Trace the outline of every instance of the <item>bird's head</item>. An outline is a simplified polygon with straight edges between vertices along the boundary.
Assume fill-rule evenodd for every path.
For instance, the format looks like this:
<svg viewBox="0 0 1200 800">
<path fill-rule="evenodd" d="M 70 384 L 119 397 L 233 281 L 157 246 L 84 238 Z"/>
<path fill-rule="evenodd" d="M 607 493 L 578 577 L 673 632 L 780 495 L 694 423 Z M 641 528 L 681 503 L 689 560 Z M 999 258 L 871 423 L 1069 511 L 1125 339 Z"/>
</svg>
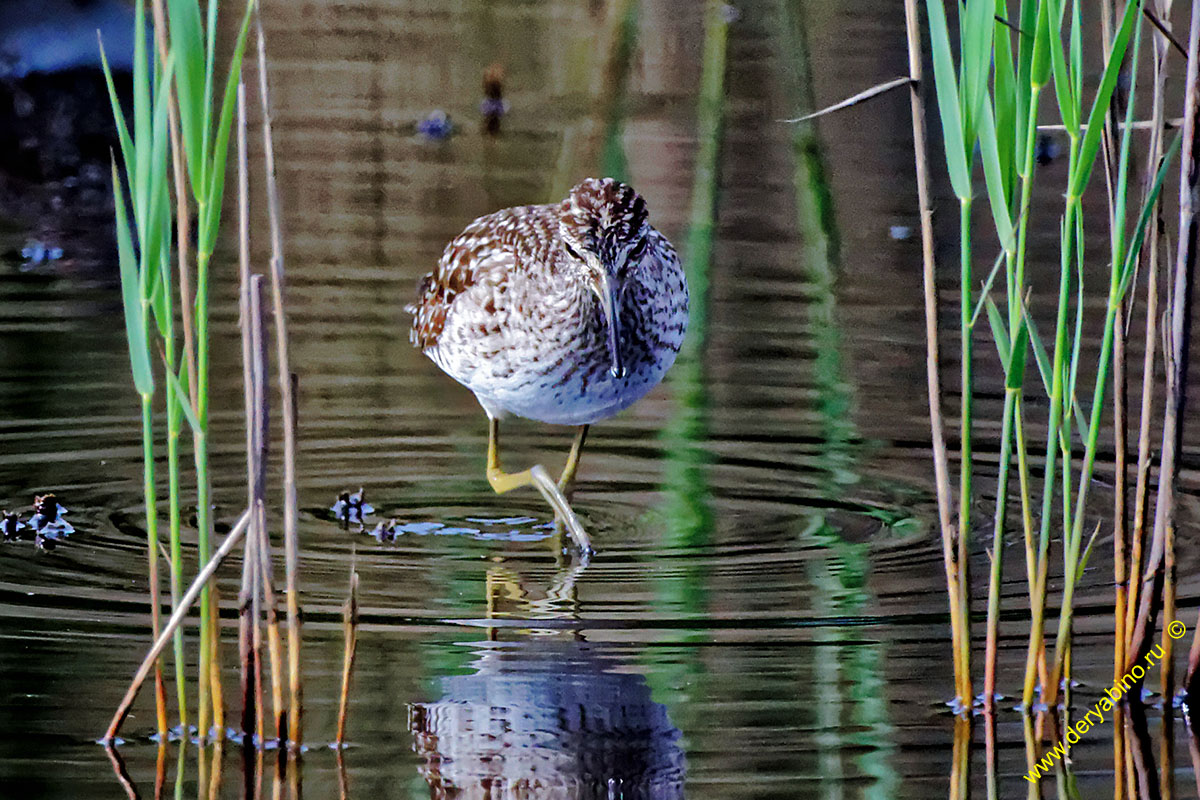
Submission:
<svg viewBox="0 0 1200 800">
<path fill-rule="evenodd" d="M 574 187 L 563 203 L 559 226 L 560 238 L 570 266 L 599 300 L 607 330 L 612 375 L 621 378 L 625 373 L 620 351 L 620 300 L 627 281 L 640 266 L 650 242 L 650 233 L 645 202 L 630 186 L 609 178 L 599 179 L 589 178 Z"/>
</svg>

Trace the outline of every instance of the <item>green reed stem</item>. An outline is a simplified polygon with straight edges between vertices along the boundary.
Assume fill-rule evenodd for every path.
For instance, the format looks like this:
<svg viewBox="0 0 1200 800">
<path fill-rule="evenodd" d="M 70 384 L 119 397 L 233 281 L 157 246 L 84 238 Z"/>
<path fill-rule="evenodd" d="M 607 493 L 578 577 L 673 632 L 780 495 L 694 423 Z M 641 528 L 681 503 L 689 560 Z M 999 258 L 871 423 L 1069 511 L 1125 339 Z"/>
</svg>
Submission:
<svg viewBox="0 0 1200 800">
<path fill-rule="evenodd" d="M 1016 82 L 1010 98 L 997 95 L 997 102 L 1014 102 L 1010 119 L 1017 120 L 1024 111 L 1023 126 L 1012 144 L 1016 149 L 1012 159 L 1020 185 L 1017 209 L 1017 235 L 1007 246 L 1005 257 L 1007 285 L 1008 330 L 1014 338 L 1022 319 L 1026 285 L 1025 278 L 1029 220 L 1036 163 L 1035 157 L 1039 103 L 1044 84 L 1032 73 L 1032 44 L 1028 36 L 1019 36 Z M 1027 571 L 1031 610 L 1037 606 L 1034 588 L 1034 576 L 1037 570 L 1032 538 L 1032 506 L 1027 444 L 1024 432 L 1023 393 L 1008 389 L 1001 430 L 1012 430 L 1015 435 Z M 1002 457 L 997 516 L 1001 520 L 1006 500 L 1010 456 Z M 1039 8 L 1035 2 L 1021 2 L 1020 28 L 1032 30 Z M 1007 385 L 1019 387 L 1023 383 L 1023 374 L 1008 376 Z M 1008 48 L 1007 32 L 1000 32 L 995 42 Z M 1006 432 L 1002 449 L 1011 445 Z M 1029 664 L 1036 664 L 1038 660 L 1031 651 Z M 1005 4 L 997 2 L 997 11 L 1006 11 Z M 1029 704 L 1032 698 L 1028 695 L 1023 702 Z M 1021 86 L 1028 87 L 1026 96 Z M 1016 361 L 1024 365 L 1024 357 Z"/>
<path fill-rule="evenodd" d="M 1126 220 L 1131 132 L 1130 127 L 1134 111 L 1134 90 L 1131 86 L 1126 113 L 1126 124 L 1122 136 L 1116 190 L 1116 205 L 1113 216 L 1110 281 L 1104 331 L 1084 454 L 1074 512 L 1074 519 L 1069 523 L 1064 520 L 1064 531 L 1070 531 L 1066 543 L 1063 602 L 1056 642 L 1056 654 L 1052 677 L 1052 692 L 1057 686 L 1059 676 L 1067 674 L 1073 614 L 1073 598 L 1079 575 L 1085 510 L 1096 456 L 1105 395 L 1113 358 L 1116 319 L 1122 308 L 1124 289 L 1122 284 L 1126 242 Z M 1139 56 L 1141 19 L 1140 14 L 1134 28 L 1133 50 L 1129 67 L 1135 71 Z M 1078 216 L 1079 196 L 1069 195 Z M 1083 244 L 1081 240 L 1077 245 L 1080 259 Z M 1064 515 L 1070 510 L 1064 507 Z"/>
<path fill-rule="evenodd" d="M 1017 443 L 1018 469 L 1022 506 L 1027 586 L 1028 585 L 1032 610 L 1034 606 L 1034 590 L 1038 568 L 1037 553 L 1034 541 L 1034 524 L 1032 514 L 1031 486 L 1032 482 L 1028 459 L 1027 441 L 1025 436 L 1023 412 L 1021 406 L 1021 398 L 1017 398 L 1014 424 Z M 1026 689 L 1032 686 L 1035 675 L 1044 684 L 1046 680 L 1046 669 L 1043 638 L 1038 637 L 1036 652 L 1031 641 L 1026 680 Z M 1032 700 L 1031 695 L 1028 701 L 1023 699 L 1023 705 L 1027 710 Z"/>
<path fill-rule="evenodd" d="M 962 358 L 961 369 L 961 424 L 958 557 L 960 576 L 960 594 L 959 601 L 964 628 L 961 659 L 963 673 L 961 686 L 962 700 L 969 706 L 972 701 L 970 682 L 970 609 L 969 548 L 971 517 L 972 485 L 973 346 L 973 313 L 971 231 L 971 198 L 960 198 L 960 255 L 961 259 L 960 336 Z"/>
<path fill-rule="evenodd" d="M 989 711 L 994 710 L 998 648 L 998 634 L 1004 539 L 1003 535 L 1006 516 L 1008 475 L 1010 467 L 1015 411 L 1021 391 L 1017 389 L 1006 389 L 1001 438 L 1001 447 L 995 513 L 993 523 L 993 535 L 988 597 L 985 668 L 984 708 Z"/>
<path fill-rule="evenodd" d="M 1093 395 L 1093 412 L 1090 420 L 1077 497 L 1074 517 L 1066 547 L 1068 555 L 1058 633 L 1056 640 L 1056 657 L 1051 677 L 1050 696 L 1052 701 L 1060 676 L 1064 674 L 1073 616 L 1073 598 L 1078 579 L 1079 560 L 1083 534 L 1083 510 L 1088 494 L 1087 489 L 1093 474 L 1105 393 L 1112 361 L 1113 339 L 1113 324 L 1120 307 L 1119 283 L 1115 268 L 1106 315 L 1106 326 L 1101 349 L 1097 380 Z"/>
<path fill-rule="evenodd" d="M 207 564 L 211 556 L 211 482 L 208 467 L 208 405 L 209 350 L 208 341 L 209 253 L 201 251 L 197 257 L 196 292 L 194 309 L 197 355 L 197 385 L 193 391 L 199 429 L 194 436 L 194 458 L 196 471 L 197 494 L 198 560 L 200 565 Z M 200 613 L 198 684 L 198 703 L 199 737 L 202 742 L 206 740 L 210 715 L 210 689 L 212 658 L 212 634 L 211 627 L 214 623 L 211 612 L 210 589 L 207 585 L 202 589 L 199 603 Z M 205 202 L 199 202 L 199 216 L 203 220 Z"/>
<path fill-rule="evenodd" d="M 167 391 L 168 417 L 167 447 L 168 453 L 170 588 L 173 609 L 177 607 L 183 588 L 183 565 L 181 536 L 180 457 L 179 449 L 182 421 L 182 414 L 178 407 L 180 401 L 172 385 L 168 383 Z M 174 663 L 179 723 L 182 729 L 187 730 L 186 665 L 182 627 L 174 633 Z M 168 369 L 174 369 L 174 356 L 168 359 Z M 167 339 L 168 346 L 173 345 L 173 336 Z"/>
<path fill-rule="evenodd" d="M 157 639 L 160 628 L 160 609 L 158 562 L 159 540 L 157 526 L 157 497 L 155 481 L 153 417 L 152 394 L 141 394 L 142 413 L 143 467 L 148 559 L 148 574 L 152 635 L 152 640 Z M 156 721 L 158 733 L 165 739 L 168 725 L 167 719 L 165 690 L 161 658 L 155 662 Z"/>
<path fill-rule="evenodd" d="M 1030 210 L 1035 167 L 1036 133 L 1039 102 L 1042 86 L 1035 84 L 1031 89 L 1025 137 L 1026 148 L 1021 161 L 1020 178 L 1021 192 L 1018 219 L 1018 232 L 1016 244 L 1010 262 L 1014 265 L 1009 277 L 1009 329 L 1014 332 L 1019 322 L 1025 287 L 1025 272 Z"/>
<path fill-rule="evenodd" d="M 1078 198 L 1067 197 L 1064 227 L 1063 255 L 1061 261 L 1055 343 L 1053 358 L 1050 414 L 1048 427 L 1037 557 L 1037 573 L 1032 595 L 1030 643 L 1027 655 L 1025 683 L 1022 704 L 1027 707 L 1032 706 L 1037 659 L 1044 645 L 1044 620 L 1047 588 L 1048 554 L 1057 469 L 1065 394 L 1065 359 L 1068 348 L 1068 312 L 1070 293 L 1071 267 L 1068 255 L 1073 244 L 1075 230 L 1074 215 L 1078 210 Z M 1069 164 L 1074 167 L 1079 147 L 1079 136 L 1071 135 Z M 1043 686 L 1043 694 L 1053 696 L 1054 684 L 1052 680 L 1050 686 Z"/>
<path fill-rule="evenodd" d="M 170 589 L 173 610 L 177 608 L 183 589 L 183 571 L 181 532 L 180 459 L 179 447 L 182 428 L 182 409 L 180 405 L 184 400 L 179 397 L 173 381 L 167 380 L 166 385 L 169 513 Z M 174 667 L 180 729 L 187 730 L 186 667 L 182 626 L 175 631 L 173 641 Z M 173 314 L 167 314 L 164 347 L 166 369 L 176 374 L 175 334 Z M 172 298 L 169 259 L 166 259 L 162 273 L 165 295 Z"/>
<path fill-rule="evenodd" d="M 182 565 L 179 442 L 182 426 L 182 411 L 173 380 L 166 380 L 169 527 L 170 587 L 172 611 L 177 610 L 182 591 Z M 177 226 L 177 243 L 180 262 L 186 258 L 188 228 L 182 146 L 178 128 L 178 110 L 175 88 L 171 85 L 166 94 L 168 131 L 177 206 L 174 221 Z M 176 362 L 171 259 L 170 260 L 172 216 L 168 202 L 163 212 L 164 230 L 162 256 L 160 260 L 162 291 L 167 311 L 161 321 L 166 369 L 176 376 Z M 174 634 L 174 668 L 180 730 L 187 731 L 186 667 L 183 644 L 183 631 L 180 627 Z M 165 64 L 172 53 L 168 37 L 165 0 L 152 0 L 154 36 L 159 61 Z"/>
<path fill-rule="evenodd" d="M 1014 333 L 1020 323 L 1025 293 L 1025 278 L 1029 220 L 1036 161 L 1035 156 L 1039 102 L 1043 85 L 1032 83 L 1030 90 L 1025 122 L 1024 151 L 1019 156 L 1020 201 L 1017 220 L 1018 228 L 1015 247 L 1005 258 L 1008 271 L 1008 296 L 1009 330 Z M 1034 577 L 1038 569 L 1032 541 L 1032 505 L 1027 443 L 1024 433 L 1023 414 L 1023 393 L 1018 393 L 1012 408 L 1013 421 L 1017 443 L 1017 454 L 1021 494 L 1022 516 L 1026 547 L 1026 562 L 1031 611 L 1041 602 L 1036 597 Z M 1031 670 L 1038 662 L 1036 655 L 1041 650 L 1040 646 L 1035 650 L 1031 639 L 1031 649 L 1027 663 L 1026 689 L 1022 703 L 1028 707 L 1032 702 Z M 1032 623 L 1034 630 L 1041 630 L 1039 621 L 1035 615 Z M 1010 423 L 1006 416 L 1004 424 Z"/>
</svg>

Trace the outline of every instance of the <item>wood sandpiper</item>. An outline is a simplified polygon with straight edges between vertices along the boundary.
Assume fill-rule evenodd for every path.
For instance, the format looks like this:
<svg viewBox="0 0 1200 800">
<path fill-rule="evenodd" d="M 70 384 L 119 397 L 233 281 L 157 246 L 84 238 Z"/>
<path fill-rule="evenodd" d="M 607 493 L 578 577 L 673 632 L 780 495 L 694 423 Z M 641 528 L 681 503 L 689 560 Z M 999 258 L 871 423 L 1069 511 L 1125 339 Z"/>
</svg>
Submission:
<svg viewBox="0 0 1200 800">
<path fill-rule="evenodd" d="M 583 553 L 591 553 L 590 540 L 568 502 L 588 427 L 627 408 L 659 383 L 680 350 L 688 319 L 688 294 L 684 271 L 672 244 L 648 222 L 646 203 L 631 187 L 615 180 L 588 178 L 573 188 L 561 203 L 508 208 L 479 218 L 448 244 L 437 266 L 421 283 L 410 339 L 444 371 L 473 392 L 489 418 L 487 478 L 497 494 L 531 484 L 543 494 Z M 502 472 L 499 454 L 499 420 L 510 414 L 552 424 L 579 426 L 564 472 L 556 483 L 540 464 L 517 474 Z"/>
</svg>

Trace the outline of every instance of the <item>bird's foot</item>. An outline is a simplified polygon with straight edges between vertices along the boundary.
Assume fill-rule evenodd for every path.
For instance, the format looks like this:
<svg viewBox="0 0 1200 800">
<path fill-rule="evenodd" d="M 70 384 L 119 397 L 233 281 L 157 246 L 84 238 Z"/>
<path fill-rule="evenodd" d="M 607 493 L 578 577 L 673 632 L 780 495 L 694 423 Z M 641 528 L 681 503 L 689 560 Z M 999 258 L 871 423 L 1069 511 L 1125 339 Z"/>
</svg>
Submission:
<svg viewBox="0 0 1200 800">
<path fill-rule="evenodd" d="M 556 519 L 561 520 L 567 531 L 582 553 L 589 555 L 594 552 L 589 537 L 569 503 L 556 483 L 541 465 L 535 465 L 529 471 L 532 481 L 556 512 Z"/>
</svg>

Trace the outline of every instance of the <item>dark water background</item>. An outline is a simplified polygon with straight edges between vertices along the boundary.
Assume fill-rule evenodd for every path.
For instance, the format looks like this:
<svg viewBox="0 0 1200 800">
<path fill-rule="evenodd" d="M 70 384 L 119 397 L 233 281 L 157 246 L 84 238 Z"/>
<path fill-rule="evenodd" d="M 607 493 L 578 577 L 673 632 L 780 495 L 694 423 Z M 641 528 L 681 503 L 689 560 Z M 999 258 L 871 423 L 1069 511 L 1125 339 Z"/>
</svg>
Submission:
<svg viewBox="0 0 1200 800">
<path fill-rule="evenodd" d="M 653 223 L 682 246 L 691 204 L 703 38 L 703 3 L 641 0 L 628 70 L 616 81 L 601 68 L 614 36 L 610 6 L 600 0 L 329 2 L 266 5 L 287 245 L 293 363 L 300 376 L 300 493 L 307 713 L 303 790 L 310 797 L 337 796 L 340 770 L 331 750 L 341 665 L 340 611 L 352 561 L 361 575 L 362 622 L 344 768 L 349 797 L 426 797 L 441 780 L 474 786 L 490 776 L 589 787 L 578 796 L 605 796 L 589 776 L 608 775 L 630 796 L 710 798 L 927 798 L 946 794 L 950 769 L 952 664 L 927 443 L 919 245 L 916 210 L 907 98 L 901 92 L 821 121 L 810 141 L 778 121 L 907 71 L 900 3 L 742 0 L 730 25 L 709 315 L 697 368 L 677 372 L 631 411 L 592 429 L 575 504 L 601 552 L 584 571 L 553 557 L 542 500 L 530 490 L 496 498 L 483 478 L 486 420 L 472 398 L 408 345 L 404 305 L 447 241 L 475 216 L 509 205 L 557 200 L 579 178 L 619 166 L 648 201 Z M 78 532 L 51 553 L 17 542 L 0 549 L 0 797 L 122 797 L 99 737 L 148 643 L 138 406 L 129 377 L 105 193 L 8 171 L 0 195 L 0 508 L 26 507 L 35 493 L 58 491 Z M 214 484 L 220 519 L 233 520 L 245 494 L 235 265 L 228 252 L 214 262 Z M 1079 604 L 1074 669 L 1086 703 L 1111 677 L 1111 540 L 1102 538 Z M 380 518 L 429 524 L 386 545 L 335 525 L 325 512 L 339 491 L 364 487 Z M 1000 689 L 1018 695 L 1026 632 L 1020 547 L 1010 548 Z M 505 424 L 507 465 L 562 462 L 570 432 L 519 421 Z M 144 796 L 154 789 L 153 710 L 143 697 L 120 751 Z M 992 358 L 980 365 L 980 470 L 994 474 L 1002 378 Z M 1111 794 L 1111 729 L 1099 728 L 1074 751 L 1084 797 Z M 1002 796 L 1025 796 L 1020 716 L 1000 715 Z M 481 74 L 501 62 L 510 109 L 498 138 L 480 132 Z M 1057 197 L 1035 233 L 1035 286 L 1053 291 Z M 167 753 L 171 786 L 197 792 L 195 748 Z M 426 141 L 413 126 L 433 109 L 445 109 L 459 128 L 446 142 Z M 1181 551 L 1182 617 L 1195 605 L 1194 551 Z M 241 757 L 226 752 L 222 796 L 241 797 Z M 1185 514 L 1195 505 L 1195 448 L 1184 458 Z M 254 252 L 265 269 L 265 203 L 256 204 Z M 20 252 L 36 240 L 64 252 L 38 265 Z M 1101 501 L 1110 503 L 1111 453 L 1098 470 Z M 227 668 L 235 658 L 232 610 L 224 619 Z M 957 365 L 948 346 L 944 388 L 957 391 Z M 238 565 L 222 570 L 225 598 L 235 596 Z M 501 628 L 488 641 L 488 593 Z M 107 119 L 102 94 L 82 118 Z M 973 569 L 981 577 L 988 561 L 980 544 Z"/>
</svg>

